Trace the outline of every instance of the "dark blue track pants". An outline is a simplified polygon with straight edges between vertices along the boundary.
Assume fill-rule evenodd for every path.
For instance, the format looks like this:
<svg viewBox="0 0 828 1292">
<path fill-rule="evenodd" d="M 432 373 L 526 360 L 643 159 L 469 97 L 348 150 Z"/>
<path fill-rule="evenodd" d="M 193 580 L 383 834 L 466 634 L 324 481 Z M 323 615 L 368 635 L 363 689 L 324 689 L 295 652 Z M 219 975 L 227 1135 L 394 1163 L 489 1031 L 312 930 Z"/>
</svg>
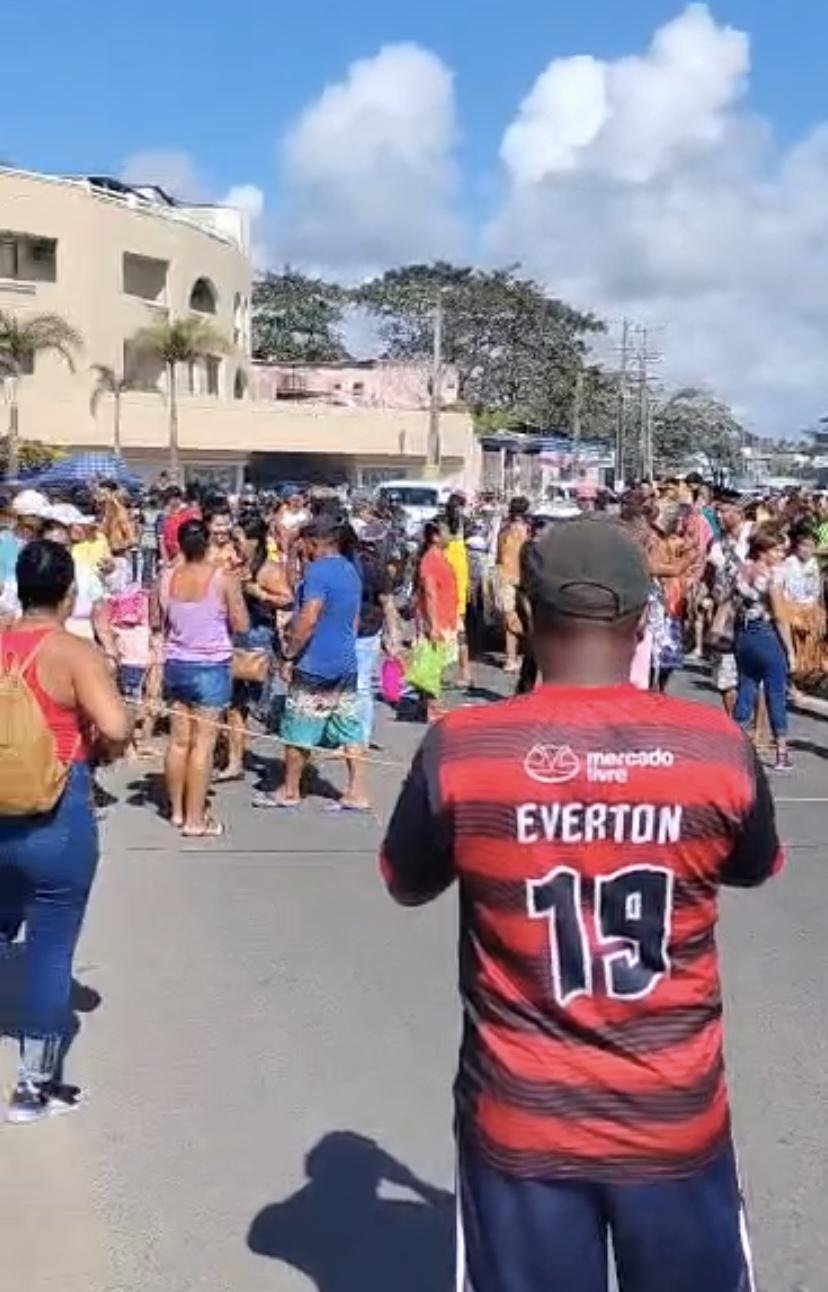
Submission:
<svg viewBox="0 0 828 1292">
<path fill-rule="evenodd" d="M 606 1185 L 583 1182 L 525 1180 L 499 1173 L 472 1150 L 461 1150 L 458 1181 L 459 1215 L 457 1292 L 608 1292 L 608 1257 L 610 1236 L 621 1292 L 754 1292 L 750 1256 L 734 1153 L 730 1146 L 716 1161 L 689 1178 L 641 1184 Z"/>
</svg>

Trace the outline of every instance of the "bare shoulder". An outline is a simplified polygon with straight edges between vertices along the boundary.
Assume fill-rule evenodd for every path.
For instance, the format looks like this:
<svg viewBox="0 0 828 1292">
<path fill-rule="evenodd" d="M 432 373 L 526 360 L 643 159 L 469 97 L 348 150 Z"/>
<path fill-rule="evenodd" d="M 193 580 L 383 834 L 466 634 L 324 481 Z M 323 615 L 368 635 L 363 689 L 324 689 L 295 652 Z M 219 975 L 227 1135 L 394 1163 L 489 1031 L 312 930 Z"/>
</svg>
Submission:
<svg viewBox="0 0 828 1292">
<path fill-rule="evenodd" d="M 42 658 L 50 664 L 59 664 L 72 671 L 87 667 L 91 667 L 101 660 L 102 652 L 96 644 L 78 637 L 64 630 L 57 630 L 43 645 Z"/>
<path fill-rule="evenodd" d="M 256 582 L 267 591 L 275 585 L 281 586 L 284 582 L 285 576 L 284 565 L 269 559 L 262 564 L 256 576 Z"/>
</svg>

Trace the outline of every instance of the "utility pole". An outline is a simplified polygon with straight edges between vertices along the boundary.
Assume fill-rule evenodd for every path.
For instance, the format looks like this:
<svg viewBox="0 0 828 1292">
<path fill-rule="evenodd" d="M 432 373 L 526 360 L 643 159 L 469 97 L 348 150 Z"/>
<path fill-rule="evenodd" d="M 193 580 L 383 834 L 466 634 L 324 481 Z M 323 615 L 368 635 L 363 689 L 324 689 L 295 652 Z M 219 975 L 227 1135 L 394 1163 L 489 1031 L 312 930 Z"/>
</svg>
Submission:
<svg viewBox="0 0 828 1292">
<path fill-rule="evenodd" d="M 441 463 L 441 447 L 440 424 L 442 397 L 443 306 L 443 291 L 439 288 L 434 312 L 432 365 L 428 433 L 426 461 L 426 475 L 439 475 Z"/>
<path fill-rule="evenodd" d="M 646 327 L 637 327 L 629 330 L 637 337 L 634 356 L 637 368 L 638 394 L 638 417 L 637 472 L 643 477 L 652 479 L 654 473 L 655 448 L 653 434 L 653 398 L 652 368 L 661 361 L 662 355 L 657 349 L 651 348 L 653 337 L 653 329 Z"/>
<path fill-rule="evenodd" d="M 625 473 L 625 450 L 628 388 L 627 387 L 627 377 L 629 358 L 630 324 L 628 319 L 624 318 L 622 324 L 619 379 L 615 455 L 615 491 L 623 489 Z"/>
<path fill-rule="evenodd" d="M 647 351 L 649 334 L 647 327 L 641 330 L 641 343 L 639 351 L 639 422 L 641 473 L 644 478 L 651 479 L 653 474 L 650 396 L 647 365 L 648 359 Z"/>
<path fill-rule="evenodd" d="M 584 372 L 583 365 L 579 359 L 575 374 L 573 395 L 571 411 L 571 438 L 574 462 L 576 467 L 580 450 L 582 427 L 582 414 L 584 387 Z"/>
</svg>

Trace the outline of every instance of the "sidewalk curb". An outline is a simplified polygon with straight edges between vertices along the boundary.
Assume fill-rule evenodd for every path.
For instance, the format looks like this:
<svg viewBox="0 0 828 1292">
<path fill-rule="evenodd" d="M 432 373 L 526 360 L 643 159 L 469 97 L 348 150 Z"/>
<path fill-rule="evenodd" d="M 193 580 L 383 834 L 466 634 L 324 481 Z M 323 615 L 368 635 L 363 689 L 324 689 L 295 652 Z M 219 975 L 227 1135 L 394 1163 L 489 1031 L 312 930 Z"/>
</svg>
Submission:
<svg viewBox="0 0 828 1292">
<path fill-rule="evenodd" d="M 801 713 L 825 719 L 828 719 L 828 700 L 823 700 L 816 697 L 811 697 L 806 695 L 802 695 L 790 701 L 790 707 L 794 712 Z"/>
</svg>

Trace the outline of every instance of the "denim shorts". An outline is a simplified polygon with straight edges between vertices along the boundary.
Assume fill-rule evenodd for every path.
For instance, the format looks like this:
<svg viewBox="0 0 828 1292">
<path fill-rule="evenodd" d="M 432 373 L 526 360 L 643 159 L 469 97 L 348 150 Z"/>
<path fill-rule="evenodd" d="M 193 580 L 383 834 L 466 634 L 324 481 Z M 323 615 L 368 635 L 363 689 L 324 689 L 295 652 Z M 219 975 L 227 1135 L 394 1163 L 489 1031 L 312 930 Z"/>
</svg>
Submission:
<svg viewBox="0 0 828 1292">
<path fill-rule="evenodd" d="M 140 703 L 143 698 L 147 670 L 144 666 L 120 664 L 118 668 L 118 686 L 121 694 L 128 702 Z"/>
<path fill-rule="evenodd" d="M 225 709 L 231 703 L 231 661 L 210 664 L 193 661 L 167 660 L 164 669 L 164 698 L 167 703 L 179 703 L 190 707 L 217 710 Z"/>
</svg>

